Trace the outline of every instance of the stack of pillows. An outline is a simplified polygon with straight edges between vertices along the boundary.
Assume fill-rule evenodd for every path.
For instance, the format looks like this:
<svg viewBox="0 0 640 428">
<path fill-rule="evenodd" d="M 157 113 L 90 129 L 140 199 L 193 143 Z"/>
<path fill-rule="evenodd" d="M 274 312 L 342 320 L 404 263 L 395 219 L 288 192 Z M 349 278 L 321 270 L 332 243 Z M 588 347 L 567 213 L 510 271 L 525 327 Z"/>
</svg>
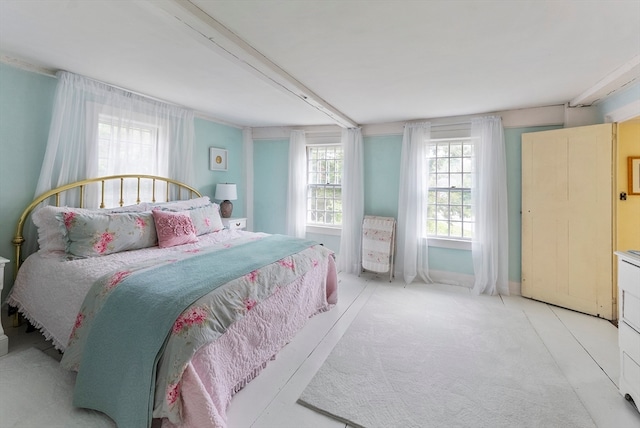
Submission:
<svg viewBox="0 0 640 428">
<path fill-rule="evenodd" d="M 156 246 L 163 248 L 195 242 L 198 236 L 224 229 L 217 204 L 211 203 L 209 197 L 200 198 L 162 203 L 144 203 L 110 209 L 91 210 L 78 208 L 47 206 L 41 208 L 33 213 L 32 218 L 38 230 L 39 252 L 44 255 L 63 251 L 73 257 L 90 257 L 101 256 L 123 251 L 132 250 Z"/>
</svg>

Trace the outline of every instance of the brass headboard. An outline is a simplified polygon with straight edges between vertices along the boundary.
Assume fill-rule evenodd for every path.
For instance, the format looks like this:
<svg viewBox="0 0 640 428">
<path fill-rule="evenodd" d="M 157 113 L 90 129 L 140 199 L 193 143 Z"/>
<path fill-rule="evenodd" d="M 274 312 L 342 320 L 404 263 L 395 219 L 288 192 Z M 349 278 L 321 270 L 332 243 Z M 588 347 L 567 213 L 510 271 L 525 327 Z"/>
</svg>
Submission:
<svg viewBox="0 0 640 428">
<path fill-rule="evenodd" d="M 130 181 L 136 180 L 136 203 L 145 202 L 140 200 L 140 195 L 141 183 L 147 183 L 146 179 L 152 182 L 152 196 L 150 202 L 156 202 L 156 182 L 162 182 L 166 183 L 166 189 L 165 194 L 160 196 L 162 201 L 169 201 L 172 194 L 176 195 L 175 199 L 188 199 L 202 196 L 199 192 L 192 187 L 178 181 L 164 177 L 149 175 L 127 174 L 123 175 L 106 176 L 83 180 L 71 183 L 51 190 L 37 197 L 23 212 L 19 218 L 15 234 L 12 242 L 15 247 L 15 263 L 14 278 L 21 264 L 21 248 L 25 240 L 23 236 L 23 230 L 25 222 L 30 213 L 40 204 L 50 198 L 54 198 L 53 205 L 59 206 L 61 194 L 71 191 L 79 191 L 78 199 L 79 201 L 78 208 L 83 208 L 85 203 L 85 190 L 86 186 L 94 183 L 100 183 L 100 208 L 105 208 L 104 198 L 105 192 L 105 183 L 110 182 L 120 182 L 119 191 L 119 205 L 123 207 L 125 196 L 125 180 Z"/>
</svg>

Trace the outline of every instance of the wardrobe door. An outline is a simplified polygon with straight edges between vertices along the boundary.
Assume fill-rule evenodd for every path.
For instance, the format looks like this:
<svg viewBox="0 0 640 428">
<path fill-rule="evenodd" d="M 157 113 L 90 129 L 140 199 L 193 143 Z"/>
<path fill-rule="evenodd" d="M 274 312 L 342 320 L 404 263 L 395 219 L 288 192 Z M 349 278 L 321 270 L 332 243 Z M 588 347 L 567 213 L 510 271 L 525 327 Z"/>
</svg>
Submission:
<svg viewBox="0 0 640 428">
<path fill-rule="evenodd" d="M 522 295 L 531 298 L 608 319 L 613 319 L 613 222 L 613 124 L 598 125 L 523 134 L 522 139 Z"/>
</svg>

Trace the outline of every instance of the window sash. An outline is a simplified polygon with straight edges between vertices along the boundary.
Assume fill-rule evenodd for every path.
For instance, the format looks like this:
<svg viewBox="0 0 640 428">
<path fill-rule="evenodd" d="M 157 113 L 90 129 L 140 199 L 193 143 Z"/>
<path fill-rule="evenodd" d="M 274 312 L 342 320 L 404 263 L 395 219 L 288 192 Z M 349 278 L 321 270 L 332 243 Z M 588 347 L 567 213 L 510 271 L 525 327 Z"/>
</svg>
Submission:
<svg viewBox="0 0 640 428">
<path fill-rule="evenodd" d="M 470 138 L 456 138 L 454 139 L 445 139 L 431 140 L 428 149 L 428 161 L 429 169 L 428 173 L 427 226 L 427 234 L 429 238 L 442 238 L 466 241 L 470 241 L 473 237 L 475 222 L 471 201 L 473 165 L 473 144 Z"/>
</svg>

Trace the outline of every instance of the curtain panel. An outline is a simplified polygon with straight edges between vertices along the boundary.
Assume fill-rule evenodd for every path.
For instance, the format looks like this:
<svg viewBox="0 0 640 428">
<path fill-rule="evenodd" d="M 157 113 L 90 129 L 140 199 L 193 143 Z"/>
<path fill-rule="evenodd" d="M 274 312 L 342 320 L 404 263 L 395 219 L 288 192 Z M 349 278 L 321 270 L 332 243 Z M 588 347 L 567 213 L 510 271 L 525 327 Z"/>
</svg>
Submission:
<svg viewBox="0 0 640 428">
<path fill-rule="evenodd" d="M 360 128 L 342 130 L 341 139 L 343 150 L 342 195 L 342 226 L 340 246 L 337 258 L 337 267 L 339 271 L 355 274 L 360 273 L 361 265 L 361 246 L 362 224 L 364 216 L 364 167 L 363 140 Z"/>
<path fill-rule="evenodd" d="M 289 168 L 288 191 L 286 221 L 287 225 L 287 234 L 295 237 L 304 238 L 306 234 L 306 209 L 307 205 L 306 200 L 306 185 L 307 181 L 306 172 L 306 136 L 304 131 L 296 130 L 291 131 L 289 145 Z"/>
<path fill-rule="evenodd" d="M 252 132 L 252 128 L 243 128 L 242 132 L 243 142 L 243 149 L 244 167 L 243 174 L 246 182 L 245 195 L 245 215 L 247 218 L 247 229 L 253 231 L 253 227 L 254 207 L 253 203 L 254 199 L 254 165 L 253 161 L 254 145 Z"/>
<path fill-rule="evenodd" d="M 472 120 L 471 136 L 475 144 L 475 170 L 472 197 L 475 215 L 475 229 L 472 244 L 472 254 L 475 277 L 473 291 L 477 294 L 496 294 L 509 295 L 508 272 L 508 219 L 505 146 L 503 126 L 500 117 L 491 116 Z"/>
<path fill-rule="evenodd" d="M 397 249 L 396 270 L 402 272 L 405 284 L 411 283 L 418 275 L 427 283 L 433 282 L 429 276 L 428 257 L 428 248 L 426 232 L 426 223 L 428 188 L 427 146 L 430 140 L 431 126 L 429 122 L 405 124 L 401 153 L 400 177 L 398 207 L 397 236 Z"/>
<path fill-rule="evenodd" d="M 54 110 L 44 159 L 36 192 L 36 196 L 52 188 L 85 178 L 97 176 L 99 168 L 98 138 L 111 138 L 115 145 L 112 151 L 126 151 L 127 147 L 121 146 L 123 138 L 99 135 L 98 124 L 100 120 L 107 121 L 119 130 L 135 128 L 141 124 L 149 125 L 157 129 L 157 137 L 160 142 L 155 162 L 151 163 L 149 174 L 160 173 L 186 183 L 194 183 L 193 164 L 194 115 L 191 110 L 153 100 L 79 75 L 63 71 L 58 73 L 58 81 L 54 101 Z M 138 173 L 142 171 L 129 171 L 114 157 L 108 156 L 107 174 Z"/>
</svg>

